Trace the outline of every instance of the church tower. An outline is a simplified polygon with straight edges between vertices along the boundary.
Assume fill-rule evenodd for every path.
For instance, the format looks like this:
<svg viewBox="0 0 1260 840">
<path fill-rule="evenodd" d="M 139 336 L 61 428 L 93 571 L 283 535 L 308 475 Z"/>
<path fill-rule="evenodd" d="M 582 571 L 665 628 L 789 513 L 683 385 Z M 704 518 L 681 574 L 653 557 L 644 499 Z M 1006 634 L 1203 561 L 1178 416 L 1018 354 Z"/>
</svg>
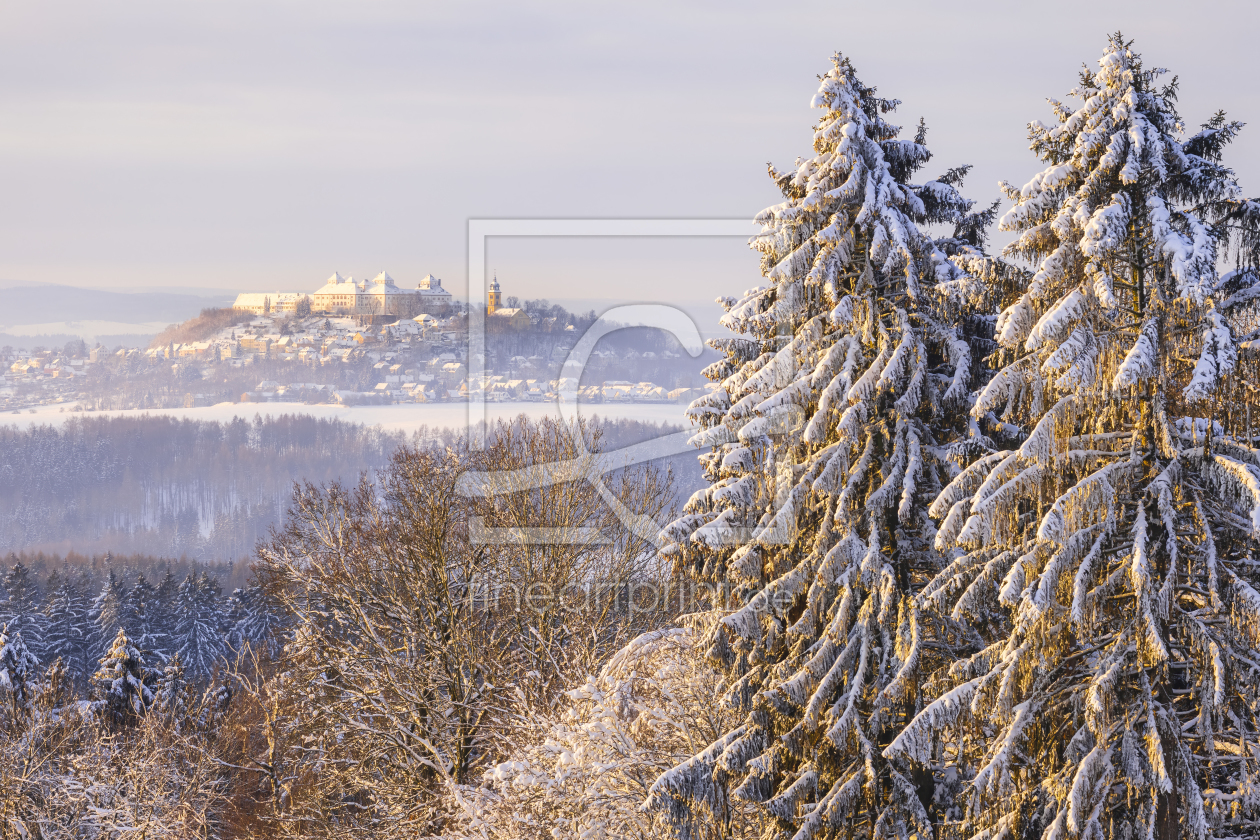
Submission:
<svg viewBox="0 0 1260 840">
<path fill-rule="evenodd" d="M 493 315 L 501 304 L 501 291 L 500 286 L 497 281 L 497 274 L 496 272 L 489 289 L 487 308 L 487 315 Z"/>
</svg>

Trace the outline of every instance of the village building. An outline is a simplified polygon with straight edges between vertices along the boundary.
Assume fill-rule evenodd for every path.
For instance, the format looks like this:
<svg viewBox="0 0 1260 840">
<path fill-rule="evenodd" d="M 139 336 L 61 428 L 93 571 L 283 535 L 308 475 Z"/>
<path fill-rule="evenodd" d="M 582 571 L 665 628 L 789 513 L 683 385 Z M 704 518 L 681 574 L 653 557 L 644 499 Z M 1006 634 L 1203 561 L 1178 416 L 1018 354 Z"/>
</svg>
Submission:
<svg viewBox="0 0 1260 840">
<path fill-rule="evenodd" d="M 505 319 L 511 328 L 519 330 L 529 329 L 533 325 L 533 321 L 522 308 L 506 308 L 502 306 L 503 300 L 501 287 L 497 280 L 497 273 L 493 278 L 488 290 L 486 312 L 487 316 Z"/>
<path fill-rule="evenodd" d="M 505 320 L 512 329 L 521 330 L 529 329 L 532 325 L 532 320 L 523 308 L 500 308 L 491 313 L 492 317 Z"/>
</svg>

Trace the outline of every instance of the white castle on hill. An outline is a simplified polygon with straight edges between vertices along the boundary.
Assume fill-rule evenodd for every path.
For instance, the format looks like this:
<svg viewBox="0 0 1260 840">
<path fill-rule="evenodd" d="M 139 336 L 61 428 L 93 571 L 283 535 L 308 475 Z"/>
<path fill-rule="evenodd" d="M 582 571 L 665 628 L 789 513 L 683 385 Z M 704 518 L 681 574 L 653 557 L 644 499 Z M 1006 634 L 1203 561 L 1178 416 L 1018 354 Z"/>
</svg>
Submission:
<svg viewBox="0 0 1260 840">
<path fill-rule="evenodd" d="M 324 285 L 311 294 L 296 292 L 244 293 L 238 296 L 234 308 L 261 314 L 276 313 L 294 313 L 306 307 L 303 301 L 309 302 L 310 313 L 349 316 L 363 324 L 391 323 L 400 319 L 441 312 L 452 303 L 452 295 L 442 287 L 441 280 L 429 274 L 422 278 L 415 289 L 400 288 L 387 272 L 383 271 L 370 281 L 356 282 L 353 278 L 334 273 Z"/>
</svg>

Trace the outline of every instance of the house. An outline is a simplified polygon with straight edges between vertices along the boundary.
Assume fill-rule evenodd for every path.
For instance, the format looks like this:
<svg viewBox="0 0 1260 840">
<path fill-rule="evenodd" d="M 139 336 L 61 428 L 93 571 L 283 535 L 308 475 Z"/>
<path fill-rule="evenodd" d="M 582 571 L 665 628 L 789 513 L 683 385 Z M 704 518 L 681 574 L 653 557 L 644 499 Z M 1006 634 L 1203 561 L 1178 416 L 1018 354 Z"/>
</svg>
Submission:
<svg viewBox="0 0 1260 840">
<path fill-rule="evenodd" d="M 449 384 L 457 383 L 466 377 L 467 373 L 467 369 L 463 364 L 456 362 L 449 362 L 441 366 L 439 373 L 443 381 Z"/>
<path fill-rule="evenodd" d="M 522 330 L 529 329 L 532 325 L 532 321 L 524 309 L 518 308 L 502 308 L 490 313 L 491 317 L 505 319 L 511 328 L 517 330 Z"/>
<path fill-rule="evenodd" d="M 267 337 L 255 337 L 247 336 L 240 339 L 239 344 L 242 351 L 246 353 L 259 353 L 265 355 L 270 352 L 271 343 L 271 339 Z"/>
</svg>

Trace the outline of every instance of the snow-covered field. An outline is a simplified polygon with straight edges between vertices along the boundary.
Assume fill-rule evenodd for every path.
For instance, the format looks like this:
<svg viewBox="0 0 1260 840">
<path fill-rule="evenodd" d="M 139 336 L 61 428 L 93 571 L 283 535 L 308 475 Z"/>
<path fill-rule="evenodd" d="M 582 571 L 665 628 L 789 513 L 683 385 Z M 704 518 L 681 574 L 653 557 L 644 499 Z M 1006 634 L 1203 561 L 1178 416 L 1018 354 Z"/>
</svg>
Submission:
<svg viewBox="0 0 1260 840">
<path fill-rule="evenodd" d="M 410 432 L 425 426 L 432 428 L 464 428 L 468 421 L 468 406 L 463 403 L 407 404 L 372 406 L 311 405 L 301 403 L 222 403 L 212 406 L 193 408 L 147 409 L 89 412 L 72 412 L 70 406 L 46 406 L 16 414 L 0 414 L 0 425 L 9 424 L 25 427 L 37 424 L 57 424 L 71 417 L 130 416 L 146 415 L 227 422 L 237 416 L 251 421 L 257 414 L 265 417 L 289 414 L 302 414 L 378 426 L 384 429 Z M 683 414 L 685 406 L 674 404 L 605 404 L 579 405 L 582 417 L 596 416 L 689 426 Z M 487 419 L 491 421 L 513 418 L 523 413 L 532 418 L 558 417 L 556 405 L 548 403 L 523 402 L 519 403 L 490 403 L 485 406 Z"/>
</svg>

